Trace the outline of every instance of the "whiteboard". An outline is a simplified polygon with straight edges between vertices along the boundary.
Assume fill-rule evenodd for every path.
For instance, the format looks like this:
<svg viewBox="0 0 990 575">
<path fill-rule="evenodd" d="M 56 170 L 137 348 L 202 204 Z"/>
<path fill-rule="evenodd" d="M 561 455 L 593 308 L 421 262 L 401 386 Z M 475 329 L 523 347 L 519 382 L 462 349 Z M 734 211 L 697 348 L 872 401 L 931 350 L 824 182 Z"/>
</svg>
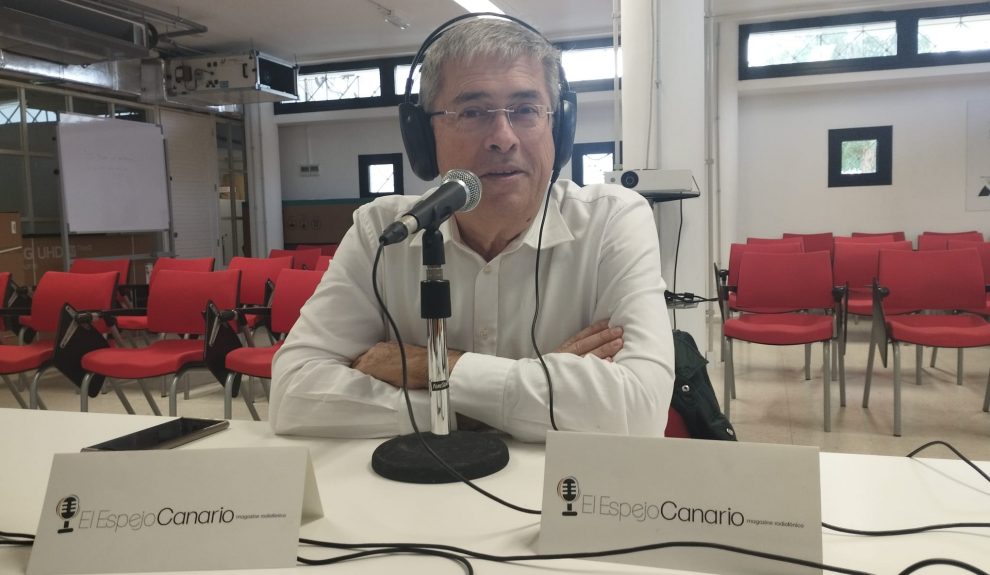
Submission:
<svg viewBox="0 0 990 575">
<path fill-rule="evenodd" d="M 62 189 L 63 218 L 69 233 L 99 233 L 168 230 L 170 221 L 169 202 L 163 136 L 159 125 L 62 113 L 59 119 L 57 133 Z"/>
</svg>

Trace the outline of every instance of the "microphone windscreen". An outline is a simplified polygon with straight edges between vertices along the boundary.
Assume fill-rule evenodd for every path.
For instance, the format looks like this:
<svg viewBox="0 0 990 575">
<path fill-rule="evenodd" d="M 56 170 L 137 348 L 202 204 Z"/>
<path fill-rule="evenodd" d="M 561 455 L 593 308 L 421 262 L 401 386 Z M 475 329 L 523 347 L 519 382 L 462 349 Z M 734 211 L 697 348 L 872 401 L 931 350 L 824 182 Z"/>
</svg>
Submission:
<svg viewBox="0 0 990 575">
<path fill-rule="evenodd" d="M 467 212 L 473 209 L 477 206 L 481 199 L 482 187 L 480 180 L 473 172 L 461 169 L 452 169 L 445 174 L 442 179 L 442 183 L 457 180 L 462 182 L 466 187 L 468 194 L 468 199 L 464 206 L 458 212 Z"/>
</svg>

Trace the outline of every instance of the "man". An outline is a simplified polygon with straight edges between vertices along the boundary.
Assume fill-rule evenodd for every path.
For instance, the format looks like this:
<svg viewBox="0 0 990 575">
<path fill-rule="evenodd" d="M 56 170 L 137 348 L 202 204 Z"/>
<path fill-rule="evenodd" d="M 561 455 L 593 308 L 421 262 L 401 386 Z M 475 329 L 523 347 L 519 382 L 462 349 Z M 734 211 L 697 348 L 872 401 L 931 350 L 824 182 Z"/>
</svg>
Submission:
<svg viewBox="0 0 990 575">
<path fill-rule="evenodd" d="M 651 211 L 642 197 L 621 187 L 596 185 L 583 188 L 564 180 L 551 185 L 555 152 L 551 115 L 559 100 L 558 53 L 544 38 L 511 21 L 475 18 L 454 26 L 429 48 L 422 66 L 420 104 L 430 115 L 439 170 L 466 169 L 478 175 L 484 188 L 479 206 L 442 224 L 446 255 L 445 276 L 451 284 L 452 315 L 447 324 L 450 403 L 459 418 L 475 420 L 525 441 L 543 441 L 550 422 L 548 382 L 529 338 L 535 308 L 534 273 L 544 198 L 550 193 L 539 263 L 540 312 L 535 334 L 552 378 L 554 416 L 559 429 L 660 436 L 664 431 L 673 385 L 673 348 L 664 297 L 657 238 Z M 396 196 L 380 199 L 358 210 L 332 265 L 274 361 L 270 421 L 276 433 L 350 437 L 379 437 L 411 432 L 403 396 L 398 348 L 372 292 L 371 274 L 380 232 L 421 198 Z M 419 312 L 422 240 L 420 235 L 385 249 L 379 271 L 379 282 L 388 310 L 396 320 L 409 360 L 409 387 L 419 428 L 429 430 L 426 360 L 426 325 Z"/>
</svg>

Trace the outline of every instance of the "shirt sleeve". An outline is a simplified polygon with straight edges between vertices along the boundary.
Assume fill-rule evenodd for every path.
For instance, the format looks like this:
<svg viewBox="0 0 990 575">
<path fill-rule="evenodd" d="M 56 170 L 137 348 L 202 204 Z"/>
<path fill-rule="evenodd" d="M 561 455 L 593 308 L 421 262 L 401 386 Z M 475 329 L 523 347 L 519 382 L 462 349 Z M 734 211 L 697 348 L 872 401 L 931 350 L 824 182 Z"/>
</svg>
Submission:
<svg viewBox="0 0 990 575">
<path fill-rule="evenodd" d="M 584 273 L 597 274 L 598 290 L 595 319 L 609 318 L 610 325 L 623 327 L 624 346 L 611 363 L 592 356 L 580 357 L 572 354 L 543 352 L 550 378 L 550 386 L 538 358 L 514 360 L 472 353 L 461 356 L 451 374 L 451 401 L 459 412 L 504 431 L 523 441 L 544 441 L 546 430 L 551 429 L 549 389 L 552 385 L 554 419 L 558 429 L 649 436 L 663 436 L 673 389 L 674 371 L 674 349 L 664 296 L 665 285 L 660 273 L 660 254 L 652 214 L 644 202 L 622 204 L 611 217 L 602 239 L 600 259 L 587 270 L 551 269 L 551 273 L 568 274 L 576 280 Z M 563 297 L 567 294 L 545 294 L 544 298 Z"/>
<path fill-rule="evenodd" d="M 367 212 L 358 210 L 333 262 L 313 295 L 304 306 L 286 341 L 273 360 L 269 420 L 274 431 L 279 434 L 361 438 L 390 436 L 412 432 L 404 396 L 400 390 L 350 367 L 353 360 L 379 342 L 386 340 L 385 324 L 371 284 L 371 274 L 377 248 L 377 231 L 382 228 L 373 224 Z M 409 392 L 419 429 L 429 429 L 428 394 L 421 390 L 413 390 Z M 379 269 L 379 284 L 384 286 L 385 269 Z"/>
</svg>

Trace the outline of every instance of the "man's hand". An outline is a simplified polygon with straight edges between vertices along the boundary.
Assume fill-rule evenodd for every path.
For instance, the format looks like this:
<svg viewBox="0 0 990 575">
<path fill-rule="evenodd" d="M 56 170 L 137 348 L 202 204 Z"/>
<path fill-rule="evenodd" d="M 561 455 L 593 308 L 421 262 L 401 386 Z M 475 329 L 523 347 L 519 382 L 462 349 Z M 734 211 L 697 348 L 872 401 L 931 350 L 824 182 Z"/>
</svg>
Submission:
<svg viewBox="0 0 990 575">
<path fill-rule="evenodd" d="M 570 338 L 554 351 L 560 353 L 570 353 L 581 356 L 591 354 L 607 361 L 612 361 L 613 357 L 622 349 L 623 345 L 622 335 L 623 331 L 621 327 L 615 327 L 609 328 L 607 319 L 595 323 L 579 332 Z"/>
<path fill-rule="evenodd" d="M 402 388 L 402 379 L 401 358 L 398 344 L 394 342 L 382 342 L 376 344 L 354 361 L 351 367 L 365 374 L 385 382 L 397 388 Z M 407 360 L 408 389 L 426 389 L 428 384 L 427 355 L 425 348 L 413 345 L 404 344 Z M 448 350 L 448 373 L 452 371 L 462 352 L 455 350 Z"/>
</svg>

